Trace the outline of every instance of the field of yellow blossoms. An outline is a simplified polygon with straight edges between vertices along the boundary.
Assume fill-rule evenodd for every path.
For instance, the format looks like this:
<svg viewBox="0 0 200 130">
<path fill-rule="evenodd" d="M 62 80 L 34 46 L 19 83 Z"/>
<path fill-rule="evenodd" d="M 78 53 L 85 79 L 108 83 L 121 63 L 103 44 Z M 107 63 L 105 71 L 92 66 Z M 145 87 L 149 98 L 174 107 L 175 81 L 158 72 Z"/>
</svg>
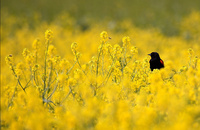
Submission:
<svg viewBox="0 0 200 130">
<path fill-rule="evenodd" d="M 182 19 L 182 22 L 177 25 L 181 31 L 180 35 L 168 37 L 162 34 L 159 30 L 154 28 L 144 29 L 137 28 L 127 20 L 116 25 L 114 24 L 109 28 L 99 25 L 94 25 L 89 30 L 81 31 L 77 28 L 76 30 L 69 27 L 74 22 L 66 14 L 58 17 L 66 22 L 66 26 L 62 23 L 55 21 L 50 24 L 44 23 L 40 23 L 37 28 L 33 30 L 28 26 L 25 25 L 17 29 L 13 26 L 13 22 L 19 20 L 16 16 L 7 16 L 3 23 L 3 32 L 1 32 L 1 107 L 1 129 L 22 129 L 29 130 L 52 129 L 76 129 L 107 130 L 118 129 L 122 130 L 131 129 L 150 129 L 195 130 L 200 129 L 200 26 L 200 12 L 194 12 Z M 150 58 L 148 54 L 154 51 L 158 52 L 163 60 L 165 65 L 163 69 L 151 71 L 149 65 Z"/>
</svg>

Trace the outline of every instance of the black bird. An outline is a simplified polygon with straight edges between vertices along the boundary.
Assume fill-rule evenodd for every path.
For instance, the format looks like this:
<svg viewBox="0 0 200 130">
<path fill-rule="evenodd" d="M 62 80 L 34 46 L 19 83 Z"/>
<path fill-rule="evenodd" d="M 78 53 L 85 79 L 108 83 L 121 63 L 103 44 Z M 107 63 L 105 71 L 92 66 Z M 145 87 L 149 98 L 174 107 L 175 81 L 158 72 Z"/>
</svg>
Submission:
<svg viewBox="0 0 200 130">
<path fill-rule="evenodd" d="M 152 52 L 151 54 L 147 54 L 151 56 L 151 60 L 149 61 L 150 65 L 151 71 L 153 71 L 153 69 L 157 69 L 164 68 L 164 63 L 162 59 L 160 59 L 160 57 L 158 53 L 156 52 Z"/>
</svg>

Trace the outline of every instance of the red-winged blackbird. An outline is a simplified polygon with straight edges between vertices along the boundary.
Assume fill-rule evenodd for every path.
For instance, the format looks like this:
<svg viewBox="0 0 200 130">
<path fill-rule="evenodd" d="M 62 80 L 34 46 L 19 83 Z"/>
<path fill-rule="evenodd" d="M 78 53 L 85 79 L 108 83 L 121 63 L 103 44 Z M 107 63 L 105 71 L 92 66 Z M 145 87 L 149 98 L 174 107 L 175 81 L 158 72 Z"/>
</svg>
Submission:
<svg viewBox="0 0 200 130">
<path fill-rule="evenodd" d="M 158 53 L 156 52 L 152 52 L 151 54 L 147 54 L 151 56 L 151 60 L 149 61 L 150 65 L 151 71 L 153 71 L 153 69 L 157 69 L 164 68 L 164 63 L 162 59 L 160 59 L 160 57 Z"/>
</svg>

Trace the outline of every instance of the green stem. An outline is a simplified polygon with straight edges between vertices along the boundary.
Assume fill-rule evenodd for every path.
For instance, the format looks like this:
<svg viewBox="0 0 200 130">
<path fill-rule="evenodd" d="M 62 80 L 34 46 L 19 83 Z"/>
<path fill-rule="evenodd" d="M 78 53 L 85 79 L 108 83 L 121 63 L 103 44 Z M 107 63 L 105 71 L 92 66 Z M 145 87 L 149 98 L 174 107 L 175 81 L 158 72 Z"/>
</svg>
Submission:
<svg viewBox="0 0 200 130">
<path fill-rule="evenodd" d="M 53 66 L 51 61 L 51 65 L 49 74 L 48 78 L 49 76 L 48 81 L 47 89 L 48 87 L 47 91 L 49 89 L 52 76 L 52 66 Z"/>
<path fill-rule="evenodd" d="M 34 74 L 34 80 L 36 85 L 38 86 L 39 84 L 38 80 L 37 71 L 35 71 Z M 36 62 L 35 60 L 36 64 L 38 64 L 38 55 L 37 57 L 38 53 L 37 54 L 38 50 L 36 48 L 36 60 L 35 58 Z M 37 82 L 38 82 L 38 83 L 37 84 Z"/>
<path fill-rule="evenodd" d="M 15 92 L 17 91 L 18 81 L 14 91 L 10 101 L 7 108 L 10 108 L 8 107 L 12 106 L 14 97 L 15 97 Z"/>
<path fill-rule="evenodd" d="M 67 71 L 66 75 L 70 74 L 69 73 L 73 68 L 77 62 L 77 60 L 76 60 L 72 67 Z"/>
<path fill-rule="evenodd" d="M 103 44 L 105 42 L 102 42 L 99 54 L 98 55 L 97 64 L 96 73 L 96 77 L 98 74 L 98 68 L 99 64 L 100 56 L 102 52 Z"/>
<path fill-rule="evenodd" d="M 49 100 L 50 99 L 51 101 L 51 98 L 55 92 L 58 86 L 58 82 L 60 81 L 57 81 L 57 82 L 52 93 L 49 95 L 47 99 Z"/>
<path fill-rule="evenodd" d="M 63 103 L 72 92 L 71 88 L 68 93 L 60 103 L 61 105 Z"/>
<path fill-rule="evenodd" d="M 25 88 L 23 88 L 19 79 L 19 77 L 17 80 L 19 84 L 25 93 L 26 93 Z"/>
<path fill-rule="evenodd" d="M 32 75 L 29 81 L 28 81 L 24 88 L 24 91 L 28 86 L 28 85 L 32 79 L 33 77 Z"/>
<path fill-rule="evenodd" d="M 47 76 L 46 78 L 47 64 L 47 56 L 49 44 L 49 40 L 47 40 L 47 44 L 45 54 L 45 61 L 44 65 L 45 63 L 44 68 L 44 76 L 43 83 L 44 81 L 44 86 L 43 90 L 44 90 L 42 97 L 44 100 L 45 94 L 46 84 L 46 80 Z M 43 102 L 44 104 L 44 101 Z"/>
<path fill-rule="evenodd" d="M 37 83 L 37 76 L 36 78 L 37 74 L 37 71 L 34 72 L 34 77 L 33 75 L 36 86 L 40 85 Z"/>
<path fill-rule="evenodd" d="M 124 56 L 122 64 L 122 73 L 123 75 L 123 71 L 126 65 L 126 47 L 124 47 Z"/>
<path fill-rule="evenodd" d="M 14 67 L 12 65 L 11 68 L 12 66 L 11 70 L 12 70 L 15 77 L 16 77 L 19 84 L 23 91 L 26 93 L 25 88 L 23 88 L 23 87 L 19 79 L 19 78 L 15 72 Z"/>
<path fill-rule="evenodd" d="M 86 72 L 82 69 L 81 65 L 77 56 L 77 52 L 75 51 L 76 64 L 77 62 L 80 68 L 83 72 L 86 76 Z"/>
<path fill-rule="evenodd" d="M 115 61 L 114 59 L 111 65 L 111 67 L 108 72 L 105 79 L 103 81 L 100 85 L 100 86 L 96 88 L 100 88 L 103 84 L 104 86 L 104 82 L 106 84 L 112 72 L 112 66 L 114 65 Z"/>
<path fill-rule="evenodd" d="M 102 54 L 102 73 L 104 76 L 104 56 Z"/>
</svg>

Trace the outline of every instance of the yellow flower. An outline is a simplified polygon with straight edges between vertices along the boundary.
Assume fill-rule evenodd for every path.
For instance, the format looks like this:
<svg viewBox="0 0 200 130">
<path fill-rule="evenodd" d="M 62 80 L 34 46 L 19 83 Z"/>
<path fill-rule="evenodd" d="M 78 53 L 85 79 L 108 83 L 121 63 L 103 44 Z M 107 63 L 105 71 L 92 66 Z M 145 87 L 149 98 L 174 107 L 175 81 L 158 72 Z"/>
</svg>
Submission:
<svg viewBox="0 0 200 130">
<path fill-rule="evenodd" d="M 30 52 L 26 47 L 23 51 L 22 55 L 25 57 L 29 55 L 30 53 Z"/>
<path fill-rule="evenodd" d="M 70 64 L 68 60 L 62 59 L 59 64 L 60 69 L 64 71 L 64 69 L 68 69 L 67 70 L 70 68 Z"/>
<path fill-rule="evenodd" d="M 53 31 L 49 30 L 48 29 L 45 33 L 45 39 L 49 41 L 51 41 L 53 37 Z"/>
<path fill-rule="evenodd" d="M 56 52 L 56 48 L 52 45 L 50 45 L 48 49 L 48 55 L 52 57 L 53 56 L 55 55 L 57 51 Z"/>
<path fill-rule="evenodd" d="M 81 70 L 80 69 L 76 69 L 75 71 L 74 69 L 74 78 L 78 80 L 78 79 L 83 78 L 83 74 Z"/>
<path fill-rule="evenodd" d="M 32 68 L 33 73 L 34 72 L 38 70 L 39 69 L 39 65 L 37 64 L 35 64 Z"/>
<path fill-rule="evenodd" d="M 188 51 L 189 56 L 192 56 L 194 53 L 193 49 L 191 48 L 189 48 Z"/>
<path fill-rule="evenodd" d="M 60 83 L 60 84 L 64 84 L 67 78 L 68 77 L 64 74 L 60 74 L 58 77 L 58 79 Z"/>
<path fill-rule="evenodd" d="M 68 81 L 68 85 L 71 86 L 75 86 L 77 82 L 74 78 L 69 78 Z"/>
<path fill-rule="evenodd" d="M 74 55 L 76 54 L 77 48 L 78 46 L 76 42 L 75 42 L 71 44 L 71 49 Z"/>
<path fill-rule="evenodd" d="M 98 51 L 101 55 L 105 55 L 108 51 L 107 47 L 101 44 L 98 48 Z M 101 52 L 102 53 L 100 53 L 100 52 Z"/>
<path fill-rule="evenodd" d="M 21 75 L 24 68 L 24 64 L 21 62 L 17 64 L 15 71 L 17 76 L 20 76 Z"/>
<path fill-rule="evenodd" d="M 123 46 L 123 47 L 127 47 L 130 43 L 130 37 L 126 36 L 122 38 Z"/>
<path fill-rule="evenodd" d="M 121 57 L 122 49 L 118 44 L 114 45 L 113 51 L 115 51 L 113 53 L 115 58 L 116 57 L 118 59 Z"/>
<path fill-rule="evenodd" d="M 13 63 L 13 58 L 11 54 L 9 55 L 5 58 L 5 60 L 8 66 L 9 64 L 11 66 Z"/>
<path fill-rule="evenodd" d="M 31 53 L 30 55 L 26 56 L 25 60 L 28 65 L 31 66 L 33 63 L 34 61 L 34 57 Z"/>
<path fill-rule="evenodd" d="M 107 51 L 110 53 L 112 53 L 112 45 L 110 44 L 106 44 Z"/>
<path fill-rule="evenodd" d="M 189 69 L 185 66 L 182 66 L 180 70 L 180 72 L 184 72 L 188 70 Z"/>
<path fill-rule="evenodd" d="M 100 36 L 101 38 L 104 42 L 108 40 L 108 35 L 106 31 L 102 31 L 104 32 L 101 32 Z"/>
<path fill-rule="evenodd" d="M 33 49 L 38 50 L 38 48 L 40 44 L 40 40 L 39 39 L 35 39 L 32 45 Z"/>
<path fill-rule="evenodd" d="M 133 55 L 138 54 L 138 48 L 134 46 L 132 47 L 131 48 L 131 54 Z"/>
</svg>

